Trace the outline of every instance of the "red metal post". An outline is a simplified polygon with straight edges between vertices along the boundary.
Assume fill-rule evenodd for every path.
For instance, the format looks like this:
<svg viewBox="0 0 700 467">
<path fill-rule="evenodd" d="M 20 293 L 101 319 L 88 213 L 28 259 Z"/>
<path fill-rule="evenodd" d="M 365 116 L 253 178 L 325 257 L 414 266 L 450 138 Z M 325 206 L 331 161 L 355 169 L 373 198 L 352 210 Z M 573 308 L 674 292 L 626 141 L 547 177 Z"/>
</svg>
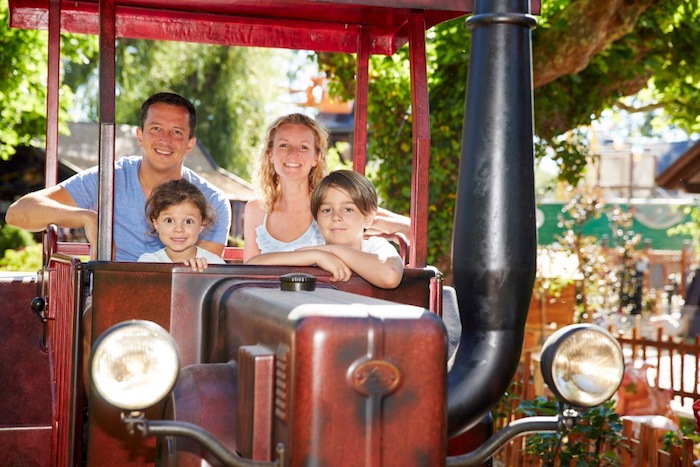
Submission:
<svg viewBox="0 0 700 467">
<path fill-rule="evenodd" d="M 61 18 L 61 7 L 60 0 L 51 0 L 49 6 L 48 33 L 48 67 L 47 90 L 47 116 L 46 139 L 45 187 L 55 186 L 58 181 L 58 128 L 60 73 L 60 40 Z"/>
<path fill-rule="evenodd" d="M 99 39 L 100 43 L 100 62 L 99 67 L 100 79 L 99 100 L 100 104 L 99 113 L 100 128 L 99 137 L 98 186 L 98 233 L 97 260 L 107 261 L 112 260 L 114 200 L 114 172 L 115 150 L 115 54 L 116 12 L 114 0 L 100 0 L 99 5 L 100 31 Z"/>
<path fill-rule="evenodd" d="M 427 262 L 428 199 L 430 156 L 430 140 L 428 90 L 427 77 L 425 43 L 425 22 L 423 12 L 413 11 L 409 18 L 409 38 L 412 116 L 413 149 L 412 178 L 411 221 L 409 267 L 424 267 Z"/>
<path fill-rule="evenodd" d="M 355 122 L 353 142 L 353 167 L 355 171 L 364 174 L 366 165 L 367 156 L 366 152 L 367 148 L 367 117 L 368 95 L 368 75 L 370 48 L 370 36 L 368 27 L 364 26 L 360 28 L 358 36 L 358 45 L 356 71 L 356 87 L 354 109 L 354 118 Z"/>
</svg>

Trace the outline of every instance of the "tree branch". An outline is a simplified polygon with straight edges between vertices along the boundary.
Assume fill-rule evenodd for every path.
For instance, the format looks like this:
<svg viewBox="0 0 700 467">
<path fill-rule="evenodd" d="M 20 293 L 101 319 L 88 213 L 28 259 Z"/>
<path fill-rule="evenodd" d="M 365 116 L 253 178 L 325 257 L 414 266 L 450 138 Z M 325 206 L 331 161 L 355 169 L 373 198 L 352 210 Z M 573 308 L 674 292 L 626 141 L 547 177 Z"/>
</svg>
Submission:
<svg viewBox="0 0 700 467">
<path fill-rule="evenodd" d="M 660 0 L 612 0 L 608 1 L 592 0 L 576 0 L 550 20 L 552 27 L 541 32 L 536 38 L 536 42 L 533 47 L 533 84 L 536 89 L 565 75 L 578 73 L 587 67 L 592 57 L 610 44 L 633 31 L 639 16 L 646 10 L 656 4 Z"/>
<path fill-rule="evenodd" d="M 639 107 L 630 106 L 625 104 L 621 101 L 617 101 L 614 105 L 623 110 L 629 113 L 646 113 L 664 107 L 664 104 L 660 103 L 655 103 L 646 105 Z"/>
</svg>

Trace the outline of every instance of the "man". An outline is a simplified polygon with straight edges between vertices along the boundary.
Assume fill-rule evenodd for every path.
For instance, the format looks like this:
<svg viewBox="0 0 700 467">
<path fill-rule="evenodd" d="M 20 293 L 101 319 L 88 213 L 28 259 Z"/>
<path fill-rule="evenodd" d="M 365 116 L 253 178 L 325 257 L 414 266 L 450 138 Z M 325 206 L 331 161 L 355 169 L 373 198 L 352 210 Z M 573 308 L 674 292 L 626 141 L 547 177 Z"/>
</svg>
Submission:
<svg viewBox="0 0 700 467">
<path fill-rule="evenodd" d="M 183 178 L 199 187 L 205 195 L 216 215 L 211 227 L 202 234 L 198 245 L 215 254 L 221 256 L 227 242 L 231 219 L 230 205 L 223 192 L 184 166 L 184 160 L 196 143 L 194 132 L 196 125 L 196 112 L 193 104 L 186 99 L 174 93 L 159 93 L 150 97 L 143 103 L 140 114 L 140 126 L 136 132 L 142 155 L 122 158 L 115 165 L 115 203 L 114 226 L 115 260 L 120 261 L 136 261 L 141 254 L 164 248 L 158 237 L 149 236 L 150 227 L 144 212 L 145 203 L 153 188 L 163 182 Z M 11 205 L 6 214 L 7 223 L 31 231 L 42 231 L 50 224 L 68 228 L 83 228 L 92 249 L 92 257 L 96 258 L 97 236 L 97 166 L 72 176 L 58 185 L 27 194 Z"/>
</svg>

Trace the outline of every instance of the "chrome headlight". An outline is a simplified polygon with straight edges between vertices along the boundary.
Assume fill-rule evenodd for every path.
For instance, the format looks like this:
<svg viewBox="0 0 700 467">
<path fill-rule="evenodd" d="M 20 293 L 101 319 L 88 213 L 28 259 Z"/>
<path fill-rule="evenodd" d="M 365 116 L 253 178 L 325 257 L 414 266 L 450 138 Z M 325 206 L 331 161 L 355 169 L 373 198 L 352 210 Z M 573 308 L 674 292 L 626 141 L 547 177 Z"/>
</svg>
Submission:
<svg viewBox="0 0 700 467">
<path fill-rule="evenodd" d="M 598 326 L 587 324 L 567 326 L 557 331 L 548 338 L 543 346 L 541 354 L 541 369 L 544 380 L 556 397 L 573 407 L 582 408 L 594 407 L 608 400 L 620 386 L 624 372 L 624 359 L 620 344 L 609 332 Z"/>
<path fill-rule="evenodd" d="M 97 392 L 111 405 L 124 410 L 141 410 L 154 405 L 167 395 L 175 383 L 179 368 L 179 353 L 175 342 L 171 335 L 158 325 L 149 321 L 133 320 L 116 324 L 106 331 L 96 342 L 93 347 L 90 365 L 92 382 Z"/>
</svg>

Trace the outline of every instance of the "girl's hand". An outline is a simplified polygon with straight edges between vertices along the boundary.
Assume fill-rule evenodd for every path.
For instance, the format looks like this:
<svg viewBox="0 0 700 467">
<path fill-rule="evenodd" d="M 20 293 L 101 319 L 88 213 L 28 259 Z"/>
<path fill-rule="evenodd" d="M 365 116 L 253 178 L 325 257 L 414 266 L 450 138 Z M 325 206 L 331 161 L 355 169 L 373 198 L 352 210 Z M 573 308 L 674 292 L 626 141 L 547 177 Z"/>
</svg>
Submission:
<svg viewBox="0 0 700 467">
<path fill-rule="evenodd" d="M 193 272 L 201 272 L 209 266 L 205 258 L 201 257 L 197 258 L 187 259 L 183 261 L 184 264 L 190 266 Z"/>
</svg>

